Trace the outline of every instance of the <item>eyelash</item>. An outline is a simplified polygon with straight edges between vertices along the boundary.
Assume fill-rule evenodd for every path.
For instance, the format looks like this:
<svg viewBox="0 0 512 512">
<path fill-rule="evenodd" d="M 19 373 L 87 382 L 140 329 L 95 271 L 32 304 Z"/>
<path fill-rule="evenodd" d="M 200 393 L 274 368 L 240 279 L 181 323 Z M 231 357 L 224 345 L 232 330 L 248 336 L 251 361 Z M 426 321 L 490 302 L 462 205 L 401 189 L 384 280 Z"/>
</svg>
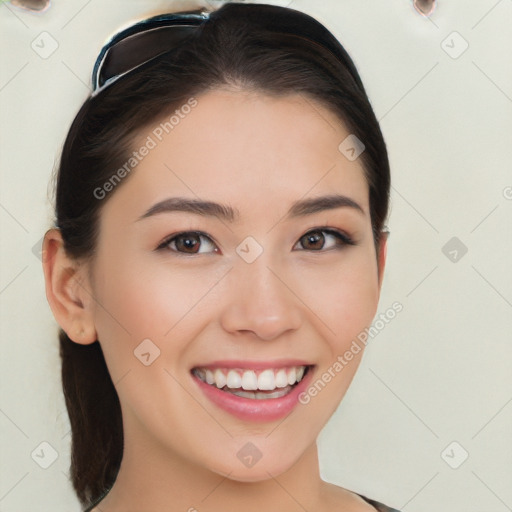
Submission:
<svg viewBox="0 0 512 512">
<path fill-rule="evenodd" d="M 310 252 L 324 252 L 332 250 L 339 250 L 348 245 L 356 245 L 353 239 L 345 233 L 335 229 L 324 227 L 318 227 L 309 230 L 301 236 L 294 246 L 298 244 L 302 238 L 310 234 L 318 232 L 333 236 L 337 239 L 336 246 L 326 249 L 323 248 L 318 250 L 310 249 L 302 249 L 303 251 Z M 203 253 L 189 253 L 170 248 L 169 245 L 177 239 L 186 235 L 193 235 L 208 239 L 211 243 L 215 245 L 212 239 L 205 232 L 191 230 L 189 231 L 185 231 L 169 236 L 161 243 L 159 245 L 156 250 L 169 250 L 181 255 L 192 255 L 205 254 Z"/>
</svg>

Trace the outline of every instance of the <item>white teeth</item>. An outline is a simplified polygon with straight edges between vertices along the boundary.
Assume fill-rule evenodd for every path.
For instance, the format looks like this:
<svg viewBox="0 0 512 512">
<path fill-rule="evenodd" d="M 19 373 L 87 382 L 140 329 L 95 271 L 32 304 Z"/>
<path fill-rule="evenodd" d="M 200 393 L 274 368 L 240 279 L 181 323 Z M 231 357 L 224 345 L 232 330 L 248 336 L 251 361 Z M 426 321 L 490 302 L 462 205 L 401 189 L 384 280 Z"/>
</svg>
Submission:
<svg viewBox="0 0 512 512">
<path fill-rule="evenodd" d="M 246 396 L 252 398 L 274 398 L 275 393 L 253 393 L 253 391 L 275 391 L 279 393 L 275 397 L 283 396 L 283 391 L 289 392 L 293 385 L 301 381 L 307 368 L 306 366 L 299 366 L 275 369 L 265 369 L 258 374 L 253 370 L 225 369 L 195 368 L 193 372 L 198 378 L 209 385 L 213 385 L 220 389 L 225 388 L 235 392 L 239 396 Z M 249 392 L 244 394 L 244 391 Z"/>
<path fill-rule="evenodd" d="M 266 399 L 279 398 L 289 393 L 293 388 L 290 386 L 288 386 L 284 389 L 280 389 L 271 393 L 263 392 L 244 391 L 238 390 L 229 390 L 229 392 L 233 394 L 244 398 L 259 399 Z"/>
<path fill-rule="evenodd" d="M 241 381 L 241 387 L 245 390 L 257 390 L 258 388 L 258 379 L 254 371 L 250 370 L 244 372 Z"/>
<path fill-rule="evenodd" d="M 225 386 L 227 382 L 226 376 L 224 374 L 221 369 L 216 369 L 214 373 L 215 384 L 219 389 Z"/>
<path fill-rule="evenodd" d="M 234 389 L 240 388 L 242 383 L 242 381 L 241 377 L 238 372 L 234 370 L 231 370 L 228 372 L 226 384 L 229 388 Z"/>
<path fill-rule="evenodd" d="M 205 379 L 207 383 L 211 385 L 215 383 L 215 380 L 214 375 L 212 371 L 208 369 L 206 369 L 206 374 Z"/>
<path fill-rule="evenodd" d="M 282 388 L 286 387 L 289 383 L 288 382 L 287 374 L 286 370 L 282 369 L 275 374 L 275 384 L 277 388 Z"/>
<path fill-rule="evenodd" d="M 289 385 L 291 385 L 295 383 L 296 381 L 296 369 L 294 368 L 290 368 L 292 369 L 288 370 L 287 379 Z"/>
<path fill-rule="evenodd" d="M 261 390 L 271 390 L 275 389 L 275 379 L 274 370 L 268 369 L 260 373 L 258 380 L 258 388 Z"/>
</svg>

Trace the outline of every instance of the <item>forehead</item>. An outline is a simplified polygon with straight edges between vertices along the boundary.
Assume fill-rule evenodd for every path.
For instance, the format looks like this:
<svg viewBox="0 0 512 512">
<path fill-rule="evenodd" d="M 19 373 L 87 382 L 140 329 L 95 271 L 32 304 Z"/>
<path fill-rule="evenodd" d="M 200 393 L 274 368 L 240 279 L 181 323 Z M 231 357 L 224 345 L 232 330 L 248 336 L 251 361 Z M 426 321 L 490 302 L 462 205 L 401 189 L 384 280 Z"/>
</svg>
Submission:
<svg viewBox="0 0 512 512">
<path fill-rule="evenodd" d="M 360 159 L 350 162 L 338 148 L 349 133 L 337 117 L 312 99 L 302 95 L 275 97 L 253 92 L 215 90 L 199 96 L 143 130 L 135 141 L 132 149 L 144 154 L 133 168 L 127 181 L 112 197 L 113 206 L 123 198 L 128 199 L 133 206 L 149 207 L 149 203 L 164 199 L 170 195 L 177 195 L 217 200 L 236 205 L 243 212 L 244 208 L 262 208 L 312 195 L 338 192 L 353 197 L 366 211 L 368 206 L 368 188 Z M 138 151 L 145 146 L 148 150 Z"/>
</svg>

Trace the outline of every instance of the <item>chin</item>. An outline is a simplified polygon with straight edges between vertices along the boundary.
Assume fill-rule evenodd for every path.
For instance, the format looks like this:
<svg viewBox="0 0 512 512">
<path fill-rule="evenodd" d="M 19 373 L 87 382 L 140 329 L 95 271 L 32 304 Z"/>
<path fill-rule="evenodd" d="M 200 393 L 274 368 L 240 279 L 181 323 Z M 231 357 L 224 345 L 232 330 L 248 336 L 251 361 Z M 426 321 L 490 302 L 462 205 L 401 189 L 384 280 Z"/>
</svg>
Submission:
<svg viewBox="0 0 512 512">
<path fill-rule="evenodd" d="M 288 470 L 292 466 L 282 467 L 282 465 L 274 465 L 270 464 L 264 465 L 262 461 L 259 461 L 256 465 L 251 468 L 245 468 L 233 470 L 233 468 L 229 469 L 227 473 L 222 473 L 230 480 L 234 482 L 245 483 L 256 483 L 271 479 L 272 477 L 276 477 Z"/>
<path fill-rule="evenodd" d="M 297 461 L 301 457 L 301 453 L 290 453 L 284 454 L 285 450 L 276 448 L 272 449 L 270 447 L 264 448 L 260 451 L 250 442 L 247 442 L 242 449 L 238 449 L 232 458 L 224 458 L 221 465 L 217 464 L 209 467 L 211 470 L 230 479 L 230 480 L 243 483 L 260 482 L 278 476 L 292 468 Z"/>
</svg>

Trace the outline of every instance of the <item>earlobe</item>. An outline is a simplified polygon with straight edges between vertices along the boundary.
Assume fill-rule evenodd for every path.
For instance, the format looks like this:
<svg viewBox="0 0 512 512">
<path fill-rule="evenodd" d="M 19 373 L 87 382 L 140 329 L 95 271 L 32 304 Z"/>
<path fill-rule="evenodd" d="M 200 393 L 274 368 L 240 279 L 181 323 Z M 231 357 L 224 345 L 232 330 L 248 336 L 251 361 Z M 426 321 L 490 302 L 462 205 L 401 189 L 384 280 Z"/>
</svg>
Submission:
<svg viewBox="0 0 512 512">
<path fill-rule="evenodd" d="M 66 254 L 60 230 L 51 228 L 45 235 L 43 243 L 42 260 L 45 280 L 46 296 L 56 320 L 72 341 L 81 344 L 92 344 L 97 338 L 93 318 L 91 294 L 85 266 Z"/>
</svg>

